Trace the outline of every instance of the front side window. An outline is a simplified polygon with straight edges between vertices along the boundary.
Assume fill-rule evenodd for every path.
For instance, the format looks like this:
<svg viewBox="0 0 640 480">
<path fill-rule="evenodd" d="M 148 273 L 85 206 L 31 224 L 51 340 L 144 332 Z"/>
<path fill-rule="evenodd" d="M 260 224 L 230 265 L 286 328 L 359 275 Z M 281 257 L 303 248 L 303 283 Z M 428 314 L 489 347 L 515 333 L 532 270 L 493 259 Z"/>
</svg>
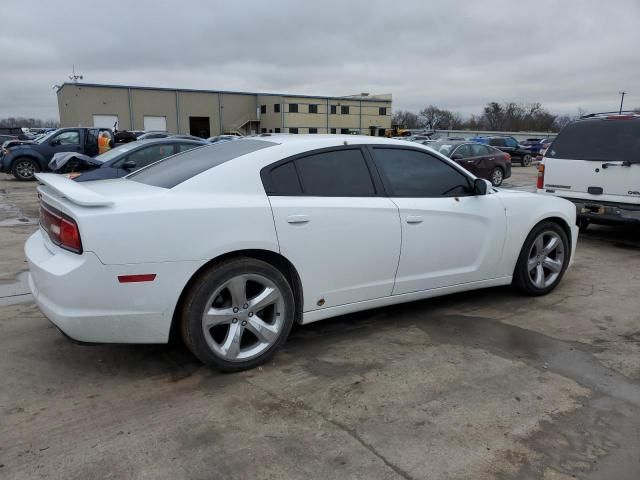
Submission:
<svg viewBox="0 0 640 480">
<path fill-rule="evenodd" d="M 512 148 L 518 147 L 518 142 L 513 138 L 510 137 L 505 139 L 505 143 L 507 147 L 514 147 Z"/>
<path fill-rule="evenodd" d="M 472 157 L 472 152 L 469 144 L 464 144 L 459 146 L 453 151 L 453 156 L 459 155 L 461 159 L 462 158 Z"/>
<path fill-rule="evenodd" d="M 52 139 L 52 142 L 61 145 L 80 145 L 80 137 L 79 132 L 74 130 L 75 131 L 69 131 L 63 132 L 58 135 Z"/>
<path fill-rule="evenodd" d="M 452 166 L 443 161 L 428 154 L 414 150 L 389 148 L 374 148 L 374 160 L 387 185 L 391 196 L 402 197 L 439 197 L 460 196 L 469 194 L 471 190 L 468 178 L 462 173 Z"/>
</svg>

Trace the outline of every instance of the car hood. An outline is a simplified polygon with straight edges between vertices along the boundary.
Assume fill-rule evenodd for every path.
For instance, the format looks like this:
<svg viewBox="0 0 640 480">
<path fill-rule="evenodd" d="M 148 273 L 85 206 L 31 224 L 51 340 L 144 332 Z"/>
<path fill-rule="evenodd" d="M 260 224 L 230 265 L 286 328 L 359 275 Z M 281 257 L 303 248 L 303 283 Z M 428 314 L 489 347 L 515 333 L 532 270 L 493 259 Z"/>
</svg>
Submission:
<svg viewBox="0 0 640 480">
<path fill-rule="evenodd" d="M 82 154 L 74 152 L 59 152 L 54 155 L 48 166 L 50 170 L 56 173 L 67 173 L 67 171 L 84 171 L 93 169 L 101 166 L 102 162 L 92 157 Z"/>
</svg>

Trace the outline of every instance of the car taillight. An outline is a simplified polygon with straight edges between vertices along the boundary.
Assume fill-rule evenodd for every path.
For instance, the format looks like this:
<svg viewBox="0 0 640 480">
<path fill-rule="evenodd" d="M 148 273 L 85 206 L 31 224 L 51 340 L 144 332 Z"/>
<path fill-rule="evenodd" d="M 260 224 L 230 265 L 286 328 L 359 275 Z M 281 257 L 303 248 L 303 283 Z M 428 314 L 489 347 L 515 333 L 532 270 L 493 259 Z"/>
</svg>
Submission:
<svg viewBox="0 0 640 480">
<path fill-rule="evenodd" d="M 511 162 L 511 155 L 507 153 L 505 153 L 504 156 L 505 161 Z"/>
<path fill-rule="evenodd" d="M 54 208 L 41 201 L 40 208 L 40 225 L 47 234 L 52 242 L 60 247 L 78 254 L 82 254 L 82 245 L 79 230 L 76 222 L 71 218 Z"/>
<path fill-rule="evenodd" d="M 545 168 L 544 164 L 539 164 L 537 169 L 538 169 L 537 185 L 537 189 L 542 189 L 544 186 L 544 172 Z"/>
</svg>

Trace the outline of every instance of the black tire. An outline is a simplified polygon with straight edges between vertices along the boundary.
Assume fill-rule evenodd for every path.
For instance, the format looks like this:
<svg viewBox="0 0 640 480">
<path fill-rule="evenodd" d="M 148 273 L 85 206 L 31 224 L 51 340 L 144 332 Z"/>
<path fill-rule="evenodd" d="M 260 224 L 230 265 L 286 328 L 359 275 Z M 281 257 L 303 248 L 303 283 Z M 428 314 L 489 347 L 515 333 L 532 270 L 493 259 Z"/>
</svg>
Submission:
<svg viewBox="0 0 640 480">
<path fill-rule="evenodd" d="M 40 168 L 37 162 L 31 158 L 25 157 L 19 157 L 13 162 L 12 167 L 12 173 L 15 178 L 20 181 L 30 181 L 35 180 L 34 174 L 39 172 Z"/>
<path fill-rule="evenodd" d="M 530 154 L 525 154 L 522 158 L 521 164 L 523 167 L 527 167 L 531 165 L 532 161 L 532 158 Z"/>
<path fill-rule="evenodd" d="M 531 296 L 538 296 L 547 294 L 557 287 L 563 276 L 569 264 L 571 252 L 570 245 L 565 232 L 561 226 L 554 222 L 550 221 L 543 221 L 534 227 L 527 237 L 521 250 L 514 272 L 512 285 L 524 293 Z M 559 238 L 562 245 L 563 253 L 562 265 L 554 280 L 548 285 L 538 286 L 531 277 L 529 268 L 529 261 L 535 262 L 534 258 L 530 256 L 534 247 L 533 244 L 541 234 L 555 235 Z M 533 268 L 540 268 L 538 262 L 538 266 Z"/>
<path fill-rule="evenodd" d="M 181 331 L 184 342 L 194 355 L 208 366 L 227 372 L 232 372 L 254 368 L 270 360 L 278 349 L 286 340 L 293 325 L 296 312 L 293 292 L 287 280 L 280 270 L 265 262 L 251 258 L 243 257 L 216 264 L 202 273 L 193 284 L 187 294 L 181 311 Z M 273 343 L 267 343 L 266 349 L 253 358 L 231 360 L 218 352 L 211 346 L 211 342 L 215 343 L 213 330 L 219 327 L 227 330 L 219 344 L 225 343 L 231 335 L 231 326 L 229 322 L 209 328 L 207 338 L 203 324 L 204 313 L 214 306 L 218 300 L 222 301 L 223 294 L 227 292 L 228 298 L 223 301 L 230 302 L 231 307 L 226 306 L 219 311 L 233 309 L 233 302 L 231 298 L 231 290 L 223 290 L 216 297 L 212 297 L 220 288 L 224 288 L 233 279 L 244 278 L 255 276 L 265 278 L 279 290 L 281 300 L 280 307 L 273 306 L 274 317 L 280 326 Z M 235 328 L 240 329 L 240 322 L 243 326 L 239 338 L 245 338 L 245 333 L 249 332 L 249 341 L 253 338 L 260 343 L 259 338 L 255 337 L 249 327 L 245 327 L 249 308 L 240 308 L 241 312 L 231 314 L 239 318 L 234 318 Z M 246 306 L 253 300 L 248 293 Z M 257 310 L 254 319 L 259 319 Z M 275 313 L 279 307 L 282 313 Z M 244 311 L 246 317 L 241 317 Z"/>
<path fill-rule="evenodd" d="M 503 170 L 499 167 L 495 167 L 491 172 L 489 178 L 489 179 L 494 187 L 499 187 L 503 182 L 504 178 L 504 174 Z"/>
</svg>

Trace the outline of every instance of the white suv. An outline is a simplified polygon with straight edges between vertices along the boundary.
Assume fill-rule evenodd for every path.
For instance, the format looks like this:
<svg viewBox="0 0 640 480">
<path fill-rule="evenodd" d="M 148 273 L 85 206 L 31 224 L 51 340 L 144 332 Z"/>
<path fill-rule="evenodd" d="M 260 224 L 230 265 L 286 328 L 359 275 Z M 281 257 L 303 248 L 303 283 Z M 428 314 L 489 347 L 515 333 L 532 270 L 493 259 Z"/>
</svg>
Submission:
<svg viewBox="0 0 640 480">
<path fill-rule="evenodd" d="M 577 206 L 578 224 L 583 231 L 591 223 L 640 223 L 640 114 L 636 113 L 612 114 L 607 113 L 588 115 L 566 126 L 547 150 L 539 169 L 537 187 L 539 193 L 555 195 L 571 201 Z"/>
</svg>

